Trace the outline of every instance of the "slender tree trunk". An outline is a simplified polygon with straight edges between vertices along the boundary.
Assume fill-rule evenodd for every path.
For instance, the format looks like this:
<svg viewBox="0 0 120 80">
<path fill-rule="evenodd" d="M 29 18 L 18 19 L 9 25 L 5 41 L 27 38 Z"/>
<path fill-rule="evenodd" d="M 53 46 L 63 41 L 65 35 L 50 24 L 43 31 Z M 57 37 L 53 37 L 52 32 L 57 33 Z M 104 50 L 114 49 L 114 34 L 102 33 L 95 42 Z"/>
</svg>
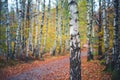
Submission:
<svg viewBox="0 0 120 80">
<path fill-rule="evenodd" d="M 29 49 L 32 53 L 33 49 L 33 24 L 32 26 L 33 22 L 33 15 L 32 6 L 33 8 L 32 3 L 33 5 L 32 0 L 30 0 L 30 7 L 29 5 L 30 9 L 29 7 L 30 16 L 29 14 L 30 18 L 29 29 L 29 38 L 28 39 L 29 43 L 28 47 L 29 45 Z"/>
<path fill-rule="evenodd" d="M 46 16 L 47 14 L 46 18 L 47 16 L 46 25 L 46 30 L 44 38 L 44 43 L 42 53 L 46 52 L 45 51 L 46 45 L 47 36 L 48 32 L 48 25 L 49 27 L 48 23 L 50 18 L 50 12 L 51 4 L 51 0 L 49 0 L 48 8 L 47 12 Z"/>
<path fill-rule="evenodd" d="M 44 25 L 44 21 L 45 9 L 45 0 L 43 0 L 42 7 L 42 19 L 40 27 L 40 38 L 39 43 L 38 47 L 39 45 L 39 49 L 40 51 L 42 37 L 42 29 Z M 40 57 L 41 59 L 43 54 L 39 51 L 39 52 Z"/>
<path fill-rule="evenodd" d="M 109 47 L 108 42 L 108 29 L 106 19 L 106 2 L 107 1 L 103 0 L 103 21 L 104 33 L 104 43 L 105 51 L 109 50 L 108 49 L 108 45 Z"/>
<path fill-rule="evenodd" d="M 61 0 L 61 7 L 60 11 L 61 9 L 60 14 L 60 25 L 59 29 L 60 39 L 60 43 L 59 50 L 58 54 L 61 54 L 62 48 L 62 33 L 63 21 L 63 14 L 62 16 L 63 12 L 63 9 L 62 11 L 63 7 L 63 0 Z"/>
<path fill-rule="evenodd" d="M 35 44 L 33 52 L 34 50 L 33 55 L 34 56 L 35 56 L 37 58 L 39 54 L 38 48 L 39 40 L 39 34 L 38 30 L 39 24 L 39 20 L 38 19 L 40 18 L 38 18 L 40 14 L 40 0 L 36 0 L 37 4 L 36 9 L 37 16 L 35 16 L 35 25 L 36 23 L 35 27 L 36 25 L 35 30 Z M 36 55 L 34 55 L 34 54 L 35 54 Z"/>
<path fill-rule="evenodd" d="M 58 0 L 56 0 L 56 36 L 54 46 L 53 51 L 53 55 L 57 54 L 56 53 L 57 42 L 58 36 Z"/>
<path fill-rule="evenodd" d="M 22 5 L 21 9 L 22 13 L 21 18 L 22 16 L 22 19 L 20 31 L 21 35 L 20 36 L 20 56 L 22 59 L 22 55 L 25 47 L 24 41 L 26 40 L 24 40 L 25 36 L 24 30 L 25 24 L 25 16 L 26 16 L 25 12 L 26 6 L 25 7 L 26 0 L 22 0 L 21 3 L 22 1 L 21 5 Z"/>
<path fill-rule="evenodd" d="M 76 0 L 68 0 L 69 9 L 70 17 L 70 24 L 69 22 L 70 26 L 70 80 L 81 80 L 81 67 L 79 66 L 81 66 L 80 51 L 80 45 L 79 34 L 78 29 L 79 31 L 78 26 L 78 15 L 77 4 Z"/>
<path fill-rule="evenodd" d="M 98 55 L 102 55 L 102 35 L 100 34 L 102 29 L 102 19 L 101 21 L 102 16 L 101 9 L 102 11 L 101 6 L 101 0 L 99 0 L 99 20 L 98 33 Z"/>
<path fill-rule="evenodd" d="M 119 5 L 118 14 L 119 14 L 118 19 L 118 50 L 119 50 L 117 58 L 117 69 L 120 75 L 120 0 L 118 0 L 119 2 L 118 1 Z"/>
<path fill-rule="evenodd" d="M 107 17 L 108 12 L 107 14 L 107 7 L 106 9 L 107 5 L 106 7 L 106 2 L 107 1 L 103 0 L 103 21 L 104 35 L 104 42 L 105 54 L 106 52 L 105 56 L 106 62 L 106 66 L 108 63 L 108 57 L 109 57 L 107 52 L 109 48 L 109 43 L 108 34 L 109 36 L 108 30 L 107 19 L 108 15 Z"/>
<path fill-rule="evenodd" d="M 4 15 L 6 19 L 5 21 L 6 23 L 5 22 L 6 26 L 6 38 L 7 52 L 7 61 L 10 57 L 11 59 L 11 43 L 10 30 L 10 22 L 9 13 L 8 4 L 8 0 L 6 0 L 3 2 L 4 8 L 3 6 L 4 11 Z"/>
<path fill-rule="evenodd" d="M 91 37 L 92 39 L 92 32 L 91 34 L 92 30 L 92 15 L 93 17 L 92 12 L 92 3 L 93 5 L 92 0 L 88 0 L 87 5 L 88 3 L 87 8 L 88 8 L 87 17 L 88 22 L 87 29 L 87 33 L 88 31 L 87 35 L 88 39 L 87 37 L 88 43 L 88 53 L 87 51 L 88 55 L 88 61 L 92 59 L 93 59 L 92 50 L 92 42 L 91 44 L 92 40 Z"/>
<path fill-rule="evenodd" d="M 65 34 L 66 38 L 65 43 L 65 52 L 69 50 L 70 49 L 69 45 L 70 47 L 69 42 L 69 38 L 68 40 L 69 36 L 69 15 L 68 6 L 65 4 L 68 4 L 68 0 L 65 0 L 64 5 L 65 12 L 64 13 L 64 20 L 65 20 L 67 21 L 64 21 L 65 29 Z"/>
<path fill-rule="evenodd" d="M 28 28 L 29 26 L 28 31 L 28 38 L 27 42 L 28 40 L 27 45 L 27 49 L 26 56 L 26 60 L 27 62 L 28 58 L 29 51 L 33 52 L 33 46 L 32 39 L 33 41 L 32 36 L 33 35 L 32 32 L 33 26 L 32 25 L 33 21 L 32 23 L 32 16 L 33 18 L 32 13 L 32 0 L 28 0 L 28 13 L 27 11 L 28 19 Z"/>
<path fill-rule="evenodd" d="M 120 4 L 120 0 L 114 0 L 114 35 L 113 48 L 113 52 L 112 61 L 112 65 L 114 69 L 115 70 L 119 72 L 120 74 L 120 52 L 119 50 L 120 48 L 119 49 L 120 45 L 119 47 L 120 43 L 119 41 L 120 39 L 119 35 L 120 37 L 120 32 L 119 34 L 120 30 L 119 26 L 120 28 L 120 22 L 119 24 L 120 18 L 119 19 L 120 14 L 120 10 L 119 12 L 120 6 L 119 8 Z"/>
<path fill-rule="evenodd" d="M 25 34 L 24 29 L 25 25 L 25 21 L 26 13 L 25 14 L 26 10 L 26 0 L 22 0 L 22 19 L 23 23 L 22 21 L 21 34 L 21 41 L 22 49 L 24 49 L 24 37 L 25 39 L 24 35 L 25 36 L 24 32 Z"/>
<path fill-rule="evenodd" d="M 58 35 L 58 0 L 56 0 L 56 37 L 55 37 L 53 49 L 51 51 L 51 55 L 54 56 L 56 52 L 57 43 Z"/>
<path fill-rule="evenodd" d="M 14 57 L 15 59 L 18 54 L 18 50 L 20 42 L 20 31 L 22 20 L 22 11 L 21 7 L 22 3 L 21 5 L 21 0 L 19 0 L 20 7 L 18 11 L 18 1 L 16 0 L 16 7 L 17 5 L 16 10 L 16 15 L 17 13 L 16 17 L 17 15 L 18 26 L 16 32 L 16 37 L 15 46 L 14 51 L 15 49 L 13 57 Z"/>
</svg>

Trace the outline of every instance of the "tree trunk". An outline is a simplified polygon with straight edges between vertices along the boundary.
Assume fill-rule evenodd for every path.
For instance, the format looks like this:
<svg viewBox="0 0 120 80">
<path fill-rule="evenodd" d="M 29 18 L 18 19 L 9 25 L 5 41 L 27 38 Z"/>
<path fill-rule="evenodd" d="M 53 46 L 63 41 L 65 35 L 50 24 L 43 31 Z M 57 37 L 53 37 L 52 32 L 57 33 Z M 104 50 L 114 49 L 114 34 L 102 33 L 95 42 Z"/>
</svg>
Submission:
<svg viewBox="0 0 120 80">
<path fill-rule="evenodd" d="M 63 14 L 64 14 L 64 18 L 63 16 L 64 20 L 67 20 L 63 22 L 65 23 L 64 24 L 65 28 L 64 27 L 65 31 L 65 34 L 66 38 L 65 42 L 64 46 L 65 44 L 65 52 L 69 50 L 70 49 L 69 45 L 70 47 L 69 42 L 69 15 L 68 6 L 65 4 L 68 4 L 68 0 L 65 0 L 64 4 L 64 8 L 65 10 Z"/>
<path fill-rule="evenodd" d="M 107 54 L 106 52 L 108 51 L 109 47 L 109 42 L 108 35 L 109 35 L 108 30 L 107 19 L 108 21 L 107 17 L 108 18 L 107 14 L 108 16 L 107 10 L 106 6 L 107 8 L 106 3 L 106 2 L 107 1 L 103 0 L 103 21 L 104 35 L 104 47 L 105 51 L 106 55 L 105 53 L 106 65 L 108 64 L 108 56 L 109 58 L 108 53 Z"/>
<path fill-rule="evenodd" d="M 56 52 L 57 43 L 58 35 L 58 0 L 56 0 L 56 36 L 54 41 L 54 45 L 52 49 L 51 50 L 51 55 L 54 56 Z"/>
<path fill-rule="evenodd" d="M 44 43 L 42 53 L 46 52 L 45 51 L 46 45 L 47 36 L 48 32 L 48 25 L 49 27 L 48 23 L 50 18 L 50 12 L 51 4 L 51 0 L 49 0 L 48 8 L 47 12 L 46 16 L 47 14 L 46 18 L 47 16 L 46 25 L 46 30 L 44 38 Z"/>
<path fill-rule="evenodd" d="M 107 1 L 103 0 L 103 21 L 104 33 L 104 41 L 105 53 L 107 51 L 109 46 L 108 43 L 108 29 L 106 19 L 106 2 Z"/>
<path fill-rule="evenodd" d="M 42 29 L 44 25 L 44 21 L 45 9 L 45 0 L 43 0 L 42 7 L 42 19 L 40 27 L 40 34 L 39 45 L 38 43 L 39 48 L 38 48 L 40 51 L 42 37 Z M 40 58 L 42 58 L 42 54 L 43 55 L 39 50 L 39 54 Z"/>
<path fill-rule="evenodd" d="M 101 6 L 101 0 L 99 0 L 99 19 L 98 23 L 99 21 L 98 32 L 98 55 L 102 55 L 102 35 L 100 34 L 102 29 L 102 19 L 101 21 L 102 16 L 101 9 L 102 11 Z"/>
<path fill-rule="evenodd" d="M 33 49 L 32 37 L 33 33 L 32 35 L 32 28 L 33 30 L 32 26 L 33 28 L 32 23 L 32 16 L 33 18 L 32 13 L 32 0 L 28 0 L 28 9 L 27 13 L 28 17 L 27 15 L 28 19 L 28 28 L 29 26 L 28 30 L 28 34 L 27 47 L 26 58 L 26 62 L 28 59 L 28 55 L 30 50 L 32 53 Z"/>
<path fill-rule="evenodd" d="M 16 15 L 17 13 L 16 17 L 17 15 L 18 26 L 16 32 L 16 38 L 14 51 L 13 58 L 17 58 L 16 57 L 18 54 L 18 50 L 20 42 L 20 31 L 22 20 L 22 11 L 21 7 L 22 3 L 21 5 L 21 0 L 18 2 L 19 1 L 17 0 L 16 1 L 16 7 L 17 5 L 16 10 Z M 19 2 L 20 6 L 19 11 L 18 8 L 18 4 Z"/>
<path fill-rule="evenodd" d="M 76 0 L 68 0 L 69 9 L 70 17 L 70 24 L 69 22 L 70 28 L 70 80 L 81 80 L 81 67 L 79 66 L 81 66 L 80 51 L 80 45 L 79 34 L 78 29 L 79 31 L 78 26 L 78 15 L 77 4 Z"/>
<path fill-rule="evenodd" d="M 4 15 L 6 19 L 5 21 L 6 23 L 5 22 L 6 26 L 6 38 L 7 52 L 7 61 L 10 57 L 11 59 L 11 43 L 10 30 L 10 22 L 9 13 L 8 4 L 8 0 L 5 0 L 3 3 Z"/>
<path fill-rule="evenodd" d="M 87 33 L 88 31 L 87 35 L 88 39 L 87 37 L 88 43 L 88 53 L 87 51 L 88 55 L 88 61 L 92 59 L 93 59 L 92 50 L 92 42 L 91 44 L 92 40 L 92 15 L 93 17 L 92 13 L 93 15 L 92 6 L 93 8 L 92 4 L 93 4 L 92 0 L 88 0 L 87 5 L 88 3 L 87 8 L 88 8 L 87 17 L 88 22 L 87 29 Z"/>
<path fill-rule="evenodd" d="M 60 14 L 60 25 L 59 29 L 60 39 L 59 51 L 58 54 L 61 54 L 62 48 L 62 32 L 63 22 L 63 18 L 62 20 L 63 16 L 62 18 L 63 14 L 62 16 L 63 12 L 62 10 L 63 8 L 63 0 L 61 0 L 61 7 L 60 11 L 61 9 Z"/>
<path fill-rule="evenodd" d="M 120 28 L 120 22 L 119 24 L 120 18 L 119 19 L 120 11 L 119 10 L 120 6 L 119 8 L 120 4 L 120 0 L 114 0 L 114 35 L 113 46 L 113 50 L 112 61 L 112 65 L 114 69 L 115 70 L 119 72 L 120 72 L 120 50 L 119 52 L 120 46 L 119 47 L 120 43 L 120 41 L 119 43 L 120 37 L 119 38 L 120 34 L 120 32 L 119 34 L 120 30 L 119 26 Z"/>
</svg>

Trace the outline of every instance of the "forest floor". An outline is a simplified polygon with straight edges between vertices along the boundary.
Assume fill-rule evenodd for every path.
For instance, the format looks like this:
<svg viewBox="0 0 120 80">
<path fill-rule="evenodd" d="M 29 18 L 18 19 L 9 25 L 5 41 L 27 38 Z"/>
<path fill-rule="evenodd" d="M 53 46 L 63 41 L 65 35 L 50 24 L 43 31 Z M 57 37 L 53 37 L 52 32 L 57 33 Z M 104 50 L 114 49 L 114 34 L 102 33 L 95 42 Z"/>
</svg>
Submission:
<svg viewBox="0 0 120 80">
<path fill-rule="evenodd" d="M 51 57 L 47 57 L 43 60 L 45 61 L 40 61 L 38 60 L 27 63 L 19 64 L 16 65 L 11 67 L 10 66 L 2 69 L 1 71 L 0 69 L 0 80 L 69 80 L 69 54 L 62 56 Z M 101 66 L 100 61 L 96 60 L 94 60 L 87 62 L 86 51 L 86 49 L 83 49 L 82 52 L 82 58 L 81 56 L 82 64 L 81 62 L 82 70 L 81 68 L 82 72 L 82 80 L 111 80 L 111 75 L 108 73 L 103 71 L 105 68 L 106 67 L 102 65 Z"/>
</svg>

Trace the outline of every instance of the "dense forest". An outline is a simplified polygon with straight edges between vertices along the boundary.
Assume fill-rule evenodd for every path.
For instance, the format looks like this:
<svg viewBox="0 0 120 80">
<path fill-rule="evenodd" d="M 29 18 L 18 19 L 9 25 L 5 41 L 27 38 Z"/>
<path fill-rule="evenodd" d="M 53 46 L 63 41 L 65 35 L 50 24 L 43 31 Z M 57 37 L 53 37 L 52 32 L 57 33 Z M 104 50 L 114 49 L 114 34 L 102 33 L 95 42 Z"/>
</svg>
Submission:
<svg viewBox="0 0 120 80">
<path fill-rule="evenodd" d="M 1 80 L 119 80 L 120 78 L 120 20 L 120 0 L 0 0 L 0 74 Z M 31 70 L 35 71 L 35 75 L 31 77 L 25 74 L 32 74 L 34 73 L 29 71 Z M 55 72 L 53 73 L 49 72 L 49 70 Z M 17 72 L 20 74 L 16 77 Z M 25 78 L 21 76 L 26 75 Z M 25 73 L 26 70 L 29 73 Z M 53 70 L 58 70 L 56 72 Z M 40 70 L 44 70 L 43 72 Z M 55 73 L 57 76 L 56 78 Z"/>
</svg>

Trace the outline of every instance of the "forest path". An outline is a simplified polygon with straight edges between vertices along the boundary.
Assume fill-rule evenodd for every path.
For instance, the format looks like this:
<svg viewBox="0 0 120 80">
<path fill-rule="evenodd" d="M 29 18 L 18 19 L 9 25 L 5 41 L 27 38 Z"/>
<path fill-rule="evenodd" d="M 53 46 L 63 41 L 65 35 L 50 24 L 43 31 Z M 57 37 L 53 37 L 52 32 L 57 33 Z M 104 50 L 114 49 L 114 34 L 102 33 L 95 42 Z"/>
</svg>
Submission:
<svg viewBox="0 0 120 80">
<path fill-rule="evenodd" d="M 59 57 L 51 61 L 50 60 L 45 62 L 44 60 L 43 63 L 32 68 L 31 69 L 20 72 L 15 75 L 15 74 L 10 76 L 6 79 L 3 80 L 69 80 L 69 56 L 67 55 L 65 56 L 61 56 L 61 58 Z M 84 52 L 83 50 L 82 55 L 82 65 L 81 63 L 82 67 L 82 80 L 110 80 L 109 76 L 110 78 L 110 75 L 108 74 L 103 72 L 103 71 L 105 67 L 101 65 L 100 64 L 98 60 L 93 60 L 89 62 L 85 61 L 87 60 L 86 54 L 87 56 L 86 51 Z M 13 72 L 15 71 L 14 69 Z"/>
</svg>

